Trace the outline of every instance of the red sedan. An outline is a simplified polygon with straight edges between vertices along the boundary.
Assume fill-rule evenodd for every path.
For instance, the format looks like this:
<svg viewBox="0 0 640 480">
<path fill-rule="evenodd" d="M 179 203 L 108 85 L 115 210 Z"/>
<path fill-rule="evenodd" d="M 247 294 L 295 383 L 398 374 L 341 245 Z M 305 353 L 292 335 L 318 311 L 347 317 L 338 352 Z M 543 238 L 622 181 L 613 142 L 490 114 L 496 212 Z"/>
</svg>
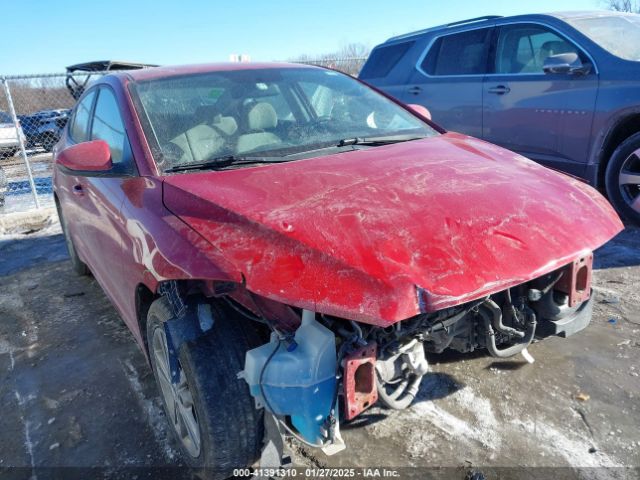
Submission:
<svg viewBox="0 0 640 480">
<path fill-rule="evenodd" d="M 608 202 L 591 187 L 489 143 L 441 129 L 420 108 L 402 105 L 349 76 L 323 68 L 280 64 L 236 64 L 156 68 L 106 75 L 81 96 L 55 153 L 54 194 L 75 271 L 94 275 L 148 356 L 185 461 L 218 477 L 253 463 L 260 454 L 265 410 L 288 434 L 331 453 L 343 448 L 339 427 L 379 400 L 392 409 L 409 407 L 428 368 L 424 352 L 485 350 L 500 359 L 525 352 L 533 339 L 554 335 L 568 336 L 588 326 L 592 310 L 591 283 L 592 252 L 623 229 Z"/>
</svg>

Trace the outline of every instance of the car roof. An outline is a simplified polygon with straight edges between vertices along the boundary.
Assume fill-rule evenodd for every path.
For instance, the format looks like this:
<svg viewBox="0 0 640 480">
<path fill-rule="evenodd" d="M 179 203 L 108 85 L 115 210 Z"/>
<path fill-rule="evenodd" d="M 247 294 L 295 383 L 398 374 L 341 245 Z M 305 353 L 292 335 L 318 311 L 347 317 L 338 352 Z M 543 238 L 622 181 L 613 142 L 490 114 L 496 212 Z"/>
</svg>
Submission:
<svg viewBox="0 0 640 480">
<path fill-rule="evenodd" d="M 523 20 L 534 17 L 553 17 L 562 20 L 567 20 L 581 18 L 593 18 L 607 16 L 616 16 L 635 15 L 627 13 L 604 10 L 592 10 L 590 11 L 566 11 L 543 13 L 536 13 L 505 17 L 497 15 L 490 15 L 463 20 L 436 26 L 392 37 L 385 41 L 383 44 L 397 42 L 395 41 L 405 40 L 420 36 L 432 32 L 436 32 L 456 27 L 462 27 L 468 25 L 480 24 L 494 20 L 509 20 L 514 19 Z"/>
<path fill-rule="evenodd" d="M 197 64 L 192 65 L 166 66 L 137 70 L 127 71 L 126 75 L 135 81 L 141 81 L 193 74 L 219 72 L 224 71 L 247 70 L 254 70 L 280 68 L 323 68 L 315 66 L 303 64 L 270 62 L 260 63 L 261 62 L 235 63 L 229 62 L 225 63 Z"/>
</svg>

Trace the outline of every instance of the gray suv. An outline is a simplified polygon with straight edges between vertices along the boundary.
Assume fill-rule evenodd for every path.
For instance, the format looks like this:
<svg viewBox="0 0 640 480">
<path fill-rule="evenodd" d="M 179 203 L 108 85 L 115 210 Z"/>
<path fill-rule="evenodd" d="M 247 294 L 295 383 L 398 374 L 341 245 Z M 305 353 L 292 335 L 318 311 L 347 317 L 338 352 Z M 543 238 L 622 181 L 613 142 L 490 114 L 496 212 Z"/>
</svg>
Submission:
<svg viewBox="0 0 640 480">
<path fill-rule="evenodd" d="M 374 49 L 359 75 L 361 79 L 406 103 L 423 105 L 430 110 L 434 120 L 445 128 L 481 138 L 507 148 L 548 166 L 580 177 L 606 191 L 611 202 L 624 217 L 640 223 L 640 15 L 597 11 L 560 13 L 504 17 L 490 16 L 453 23 L 391 38 Z"/>
</svg>

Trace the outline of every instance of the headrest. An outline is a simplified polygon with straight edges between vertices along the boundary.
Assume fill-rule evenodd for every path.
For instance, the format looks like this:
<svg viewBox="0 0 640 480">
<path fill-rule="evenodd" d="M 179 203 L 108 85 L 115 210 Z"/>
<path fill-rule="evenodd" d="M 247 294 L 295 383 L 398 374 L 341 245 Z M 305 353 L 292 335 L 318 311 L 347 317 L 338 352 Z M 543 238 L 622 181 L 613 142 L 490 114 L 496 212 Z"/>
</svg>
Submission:
<svg viewBox="0 0 640 480">
<path fill-rule="evenodd" d="M 269 103 L 261 102 L 252 106 L 247 113 L 248 126 L 250 130 L 263 130 L 275 128 L 277 125 L 277 115 L 275 109 Z"/>
<path fill-rule="evenodd" d="M 237 130 L 238 126 L 236 121 L 233 117 L 229 116 L 216 115 L 213 120 L 212 125 L 217 128 L 225 134 L 229 136 L 233 135 Z"/>
</svg>

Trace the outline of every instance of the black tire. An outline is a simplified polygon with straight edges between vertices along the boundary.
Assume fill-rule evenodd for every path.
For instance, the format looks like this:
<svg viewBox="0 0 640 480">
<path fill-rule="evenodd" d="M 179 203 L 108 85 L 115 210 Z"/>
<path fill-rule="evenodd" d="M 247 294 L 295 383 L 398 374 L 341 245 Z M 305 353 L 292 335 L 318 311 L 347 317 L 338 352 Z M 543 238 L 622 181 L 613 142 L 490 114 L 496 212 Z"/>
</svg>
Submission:
<svg viewBox="0 0 640 480">
<path fill-rule="evenodd" d="M 0 166 L 0 207 L 4 207 L 5 203 L 5 193 L 7 189 L 7 184 L 6 175 L 3 169 Z"/>
<path fill-rule="evenodd" d="M 51 152 L 59 140 L 53 133 L 46 133 L 42 142 L 42 145 L 44 149 L 47 153 Z"/>
<path fill-rule="evenodd" d="M 630 221 L 640 224 L 640 199 L 635 203 L 639 205 L 637 210 L 631 207 L 631 203 L 640 196 L 640 185 L 620 185 L 620 177 L 623 171 L 627 171 L 630 165 L 633 168 L 632 173 L 640 175 L 640 158 L 630 159 L 630 157 L 635 151 L 640 150 L 640 133 L 636 133 L 620 144 L 611 157 L 606 169 L 605 184 L 608 197 L 610 201 L 620 215 Z"/>
<path fill-rule="evenodd" d="M 4 151 L 0 152 L 0 158 L 10 158 L 16 155 L 17 149 L 15 148 L 9 148 L 11 149 L 2 150 Z"/>
<path fill-rule="evenodd" d="M 90 275 L 90 271 L 88 267 L 79 257 L 72 239 L 68 232 L 67 226 L 58 201 L 55 201 L 56 208 L 65 240 L 73 270 L 77 275 L 82 276 Z"/>
<path fill-rule="evenodd" d="M 250 328 L 243 328 L 244 321 L 232 317 L 217 305 L 212 304 L 212 312 L 215 322 L 211 331 L 196 341 L 183 344 L 179 353 L 179 363 L 192 397 L 200 438 L 199 454 L 195 457 L 188 451 L 170 420 L 170 426 L 185 463 L 207 478 L 218 479 L 229 478 L 235 468 L 246 468 L 253 464 L 260 456 L 263 434 L 263 410 L 257 410 L 245 381 L 237 378 L 237 373 L 243 369 L 246 351 L 258 343 L 256 337 Z M 156 329 L 164 329 L 163 324 L 174 316 L 165 296 L 153 301 L 147 315 L 147 337 L 152 368 L 168 418 L 171 411 L 168 407 L 161 386 L 156 358 L 153 352 L 153 340 Z"/>
</svg>

